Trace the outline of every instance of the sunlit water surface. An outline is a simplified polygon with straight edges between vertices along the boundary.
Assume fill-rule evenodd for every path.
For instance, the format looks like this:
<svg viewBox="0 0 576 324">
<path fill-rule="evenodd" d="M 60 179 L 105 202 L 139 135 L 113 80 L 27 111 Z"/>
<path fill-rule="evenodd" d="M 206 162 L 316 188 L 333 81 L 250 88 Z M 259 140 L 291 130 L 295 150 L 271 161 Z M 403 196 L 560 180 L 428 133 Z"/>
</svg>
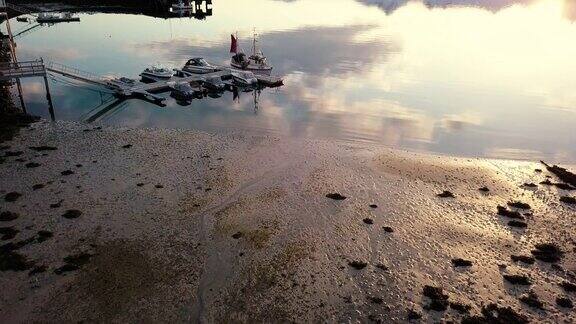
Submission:
<svg viewBox="0 0 576 324">
<path fill-rule="evenodd" d="M 213 15 L 201 20 L 186 18 L 162 19 L 139 15 L 103 14 L 81 14 L 81 23 L 67 23 L 39 28 L 17 38 L 19 59 L 41 57 L 103 75 L 137 76 L 148 65 L 158 62 L 180 68 L 189 57 L 202 56 L 212 62 L 225 64 L 228 60 L 229 34 L 238 31 L 242 46 L 248 50 L 253 27 L 259 32 L 262 49 L 274 66 L 274 73 L 285 78 L 285 87 L 263 90 L 256 108 L 253 93 L 241 93 L 238 101 L 228 92 L 223 97 L 194 100 L 190 106 L 180 106 L 169 96 L 164 108 L 134 98 L 104 111 L 91 122 L 136 127 L 184 128 L 217 131 L 223 129 L 247 129 L 268 132 L 283 136 L 322 138 L 372 142 L 405 149 L 471 156 L 528 159 L 546 158 L 556 161 L 576 162 L 576 6 L 572 0 L 427 0 L 423 1 L 379 0 L 305 0 L 283 1 L 261 0 L 214 0 Z M 58 119 L 85 121 L 112 100 L 102 89 L 54 76 L 49 80 Z M 48 117 L 42 80 L 27 80 L 24 89 L 29 111 Z M 13 20 L 15 33 L 30 26 Z"/>
</svg>

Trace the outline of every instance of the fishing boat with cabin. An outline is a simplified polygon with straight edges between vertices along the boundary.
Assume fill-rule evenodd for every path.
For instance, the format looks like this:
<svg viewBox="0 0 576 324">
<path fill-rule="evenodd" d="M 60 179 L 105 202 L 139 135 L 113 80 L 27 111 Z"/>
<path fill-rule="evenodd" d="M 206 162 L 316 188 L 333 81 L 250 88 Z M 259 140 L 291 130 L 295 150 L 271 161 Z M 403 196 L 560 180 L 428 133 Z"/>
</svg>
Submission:
<svg viewBox="0 0 576 324">
<path fill-rule="evenodd" d="M 257 35 L 258 34 L 254 33 L 252 51 L 252 55 L 248 56 L 241 50 L 239 50 L 239 46 L 238 37 L 234 35 L 231 35 L 231 47 L 230 52 L 234 54 L 231 59 L 231 66 L 237 69 L 248 71 L 258 74 L 270 75 L 273 67 L 268 64 L 267 59 L 257 45 Z"/>
</svg>

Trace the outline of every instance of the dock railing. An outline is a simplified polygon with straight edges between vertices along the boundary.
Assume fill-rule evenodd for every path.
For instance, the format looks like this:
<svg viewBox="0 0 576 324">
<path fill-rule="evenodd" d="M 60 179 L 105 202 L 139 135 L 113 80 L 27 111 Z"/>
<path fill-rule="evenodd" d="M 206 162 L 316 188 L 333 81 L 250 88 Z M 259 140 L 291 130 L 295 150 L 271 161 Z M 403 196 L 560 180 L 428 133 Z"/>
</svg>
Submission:
<svg viewBox="0 0 576 324">
<path fill-rule="evenodd" d="M 46 70 L 60 74 L 83 81 L 95 83 L 103 85 L 106 85 L 107 80 L 101 76 L 94 73 L 89 72 L 81 70 L 77 68 L 54 62 L 47 62 L 46 66 Z"/>
</svg>

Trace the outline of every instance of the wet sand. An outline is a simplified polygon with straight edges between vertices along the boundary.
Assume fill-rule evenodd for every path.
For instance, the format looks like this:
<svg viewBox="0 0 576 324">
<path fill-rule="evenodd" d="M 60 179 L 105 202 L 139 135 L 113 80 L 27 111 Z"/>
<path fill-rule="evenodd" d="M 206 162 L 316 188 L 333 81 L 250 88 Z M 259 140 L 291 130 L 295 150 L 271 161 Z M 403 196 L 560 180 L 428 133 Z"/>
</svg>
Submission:
<svg viewBox="0 0 576 324">
<path fill-rule="evenodd" d="M 376 146 L 315 140 L 289 139 L 243 133 L 215 134 L 187 131 L 104 128 L 64 122 L 39 122 L 24 130 L 13 140 L 2 143 L 0 171 L 0 287 L 0 319 L 2 323 L 39 322 L 351 322 L 462 321 L 471 323 L 492 322 L 576 322 L 571 303 L 576 301 L 576 206 L 563 197 L 576 197 L 576 191 L 540 182 L 562 183 L 540 163 L 446 157 L 397 151 Z"/>
</svg>

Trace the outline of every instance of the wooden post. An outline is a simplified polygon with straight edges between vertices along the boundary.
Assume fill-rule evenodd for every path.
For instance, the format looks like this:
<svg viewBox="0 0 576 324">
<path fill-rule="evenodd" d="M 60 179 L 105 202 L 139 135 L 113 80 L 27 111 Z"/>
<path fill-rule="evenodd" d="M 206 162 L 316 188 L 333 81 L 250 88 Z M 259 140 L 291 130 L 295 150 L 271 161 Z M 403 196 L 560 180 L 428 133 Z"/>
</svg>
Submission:
<svg viewBox="0 0 576 324">
<path fill-rule="evenodd" d="M 23 93 L 21 83 L 19 78 L 16 78 L 16 80 L 17 88 L 21 105 L 22 109 L 25 114 L 27 114 L 27 111 L 24 99 L 23 97 Z"/>
<path fill-rule="evenodd" d="M 48 80 L 46 75 L 44 75 L 44 79 L 46 92 L 46 96 L 48 103 L 49 107 L 49 111 L 51 118 L 51 119 L 54 123 L 55 119 L 55 114 L 51 96 L 49 89 L 49 87 Z"/>
</svg>

